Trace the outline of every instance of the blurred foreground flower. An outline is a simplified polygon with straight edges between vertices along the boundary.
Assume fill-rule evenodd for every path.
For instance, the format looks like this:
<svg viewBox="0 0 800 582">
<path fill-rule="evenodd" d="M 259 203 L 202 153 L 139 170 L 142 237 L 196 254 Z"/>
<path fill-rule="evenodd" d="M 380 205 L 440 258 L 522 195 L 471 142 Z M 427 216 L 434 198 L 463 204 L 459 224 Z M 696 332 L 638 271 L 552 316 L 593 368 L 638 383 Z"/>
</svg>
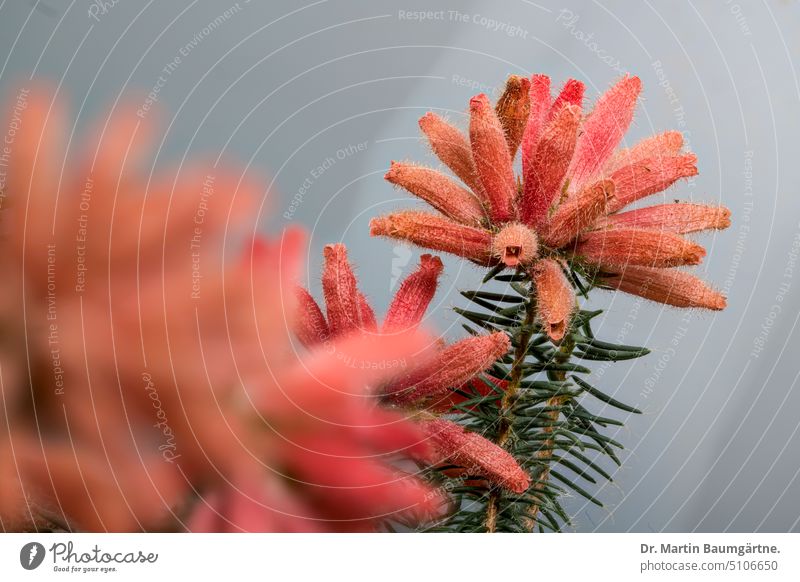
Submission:
<svg viewBox="0 0 800 582">
<path fill-rule="evenodd" d="M 419 410 L 418 422 L 433 443 L 435 454 L 426 460 L 436 463 L 448 462 L 476 475 L 516 492 L 525 491 L 531 479 L 507 452 L 479 434 L 467 431 L 449 420 L 438 417 L 437 413 L 446 412 L 465 397 L 461 390 L 481 383 L 476 377 L 485 371 L 510 349 L 509 337 L 501 331 L 487 336 L 468 337 L 448 346 L 439 340 L 434 346 L 430 361 L 383 384 L 378 391 L 389 404 L 409 410 Z M 383 322 L 379 328 L 372 308 L 360 291 L 344 245 L 335 243 L 324 248 L 325 264 L 322 279 L 327 318 L 309 292 L 302 288 L 297 288 L 299 312 L 296 325 L 297 337 L 307 346 L 327 345 L 336 351 L 341 338 L 361 337 L 379 339 L 410 332 L 418 327 L 435 293 L 442 268 L 441 260 L 430 255 L 422 255 L 418 269 L 402 282 L 391 303 Z"/>
<path fill-rule="evenodd" d="M 288 230 L 279 241 L 246 243 L 242 259 L 230 261 L 222 253 L 226 237 L 251 235 L 256 225 L 248 220 L 260 191 L 256 185 L 215 165 L 193 165 L 152 177 L 141 168 L 152 128 L 124 105 L 97 126 L 92 140 L 77 152 L 65 151 L 66 119 L 52 93 L 37 85 L 14 103 L 9 114 L 17 129 L 8 159 L 8 179 L 2 185 L 2 280 L 0 368 L 0 527 L 7 531 L 54 529 L 112 531 L 166 530 L 229 531 L 370 531 L 384 516 L 424 514 L 440 502 L 431 488 L 395 468 L 396 454 L 426 455 L 425 434 L 398 413 L 374 407 L 364 388 L 398 372 L 372 366 L 350 367 L 347 362 L 401 361 L 424 348 L 425 337 L 407 334 L 342 341 L 334 354 L 316 350 L 300 358 L 291 349 L 289 334 L 294 297 L 292 291 L 304 245 L 302 233 Z"/>
<path fill-rule="evenodd" d="M 695 277 L 674 268 L 699 264 L 705 253 L 704 247 L 681 236 L 687 233 L 730 226 L 727 208 L 686 203 L 667 204 L 621 212 L 628 205 L 665 190 L 677 181 L 697 174 L 695 155 L 682 152 L 683 140 L 678 132 L 667 132 L 644 140 L 631 149 L 615 151 L 632 120 L 641 85 L 639 78 L 627 76 L 600 97 L 590 115 L 582 116 L 583 83 L 570 79 L 553 100 L 549 77 L 535 74 L 530 80 L 512 75 L 494 109 L 485 94 L 471 98 L 469 138 L 432 112 L 420 119 L 420 126 L 436 155 L 467 187 L 432 169 L 407 163 L 393 163 L 385 178 L 432 205 L 440 214 L 406 210 L 372 220 L 371 234 L 406 240 L 425 248 L 452 253 L 484 266 L 518 267 L 529 271 L 537 289 L 539 318 L 555 341 L 563 337 L 575 304 L 572 288 L 564 272 L 569 267 L 591 273 L 598 284 L 675 306 L 723 309 L 726 299 Z M 513 163 L 519 149 L 522 157 L 522 177 L 515 177 Z"/>
</svg>

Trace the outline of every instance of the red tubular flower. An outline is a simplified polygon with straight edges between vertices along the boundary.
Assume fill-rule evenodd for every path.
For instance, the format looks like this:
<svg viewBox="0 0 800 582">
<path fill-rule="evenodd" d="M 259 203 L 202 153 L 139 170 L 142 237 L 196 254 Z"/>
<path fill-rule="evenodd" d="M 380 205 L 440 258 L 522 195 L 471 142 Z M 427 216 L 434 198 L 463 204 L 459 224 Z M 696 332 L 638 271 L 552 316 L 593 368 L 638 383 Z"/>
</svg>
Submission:
<svg viewBox="0 0 800 582">
<path fill-rule="evenodd" d="M 484 476 L 493 483 L 500 485 L 516 493 L 523 493 L 530 485 L 530 477 L 520 467 L 512 455 L 500 447 L 478 434 L 467 431 L 457 424 L 441 419 L 423 421 L 423 428 L 435 444 L 442 457 L 439 462 L 448 461 L 462 466 L 472 473 Z"/>
<path fill-rule="evenodd" d="M 435 403 L 439 399 L 448 395 L 454 387 L 459 387 L 490 367 L 499 358 L 506 354 L 510 348 L 510 341 L 504 333 L 494 333 L 488 336 L 468 337 L 440 350 L 431 363 L 412 373 L 408 378 L 396 380 L 384 388 L 391 401 L 400 404 L 411 404 L 423 402 Z"/>
<path fill-rule="evenodd" d="M 600 97 L 591 113 L 582 124 L 582 132 L 577 142 L 569 173 L 571 186 L 575 190 L 581 189 L 589 180 L 597 175 L 622 139 L 632 121 L 635 108 L 641 88 L 641 82 L 638 77 L 626 76 Z"/>
<path fill-rule="evenodd" d="M 434 297 L 443 266 L 440 259 L 427 254 L 420 256 L 420 267 L 402 282 L 398 291 L 388 309 L 381 329 L 384 334 L 398 332 L 416 328 L 422 320 L 428 306 Z"/>
<path fill-rule="evenodd" d="M 446 122 L 433 113 L 428 113 L 419 120 L 419 125 L 422 131 L 426 136 L 433 151 L 440 160 L 478 196 L 481 200 L 486 201 L 486 197 L 482 187 L 474 161 L 469 142 L 459 130 Z"/>
<path fill-rule="evenodd" d="M 607 288 L 616 289 L 657 302 L 683 308 L 702 308 L 714 310 L 723 310 L 726 306 L 726 300 L 721 294 L 708 286 L 705 282 L 690 274 L 674 269 L 656 269 L 638 266 L 628 266 L 615 273 L 606 273 L 600 276 L 600 283 Z"/>
<path fill-rule="evenodd" d="M 549 259 L 543 259 L 537 263 L 533 269 L 533 280 L 536 290 L 539 314 L 540 319 L 545 327 L 546 333 L 555 341 L 561 340 L 567 331 L 570 315 L 575 307 L 575 297 L 571 287 L 566 279 L 561 267 L 556 261 Z"/>
<path fill-rule="evenodd" d="M 403 188 L 426 202 L 446 216 L 460 223 L 476 226 L 480 225 L 484 219 L 484 211 L 480 201 L 474 194 L 456 183 L 447 176 L 435 170 L 416 165 L 392 162 L 391 167 L 384 177 L 389 182 Z"/>
<path fill-rule="evenodd" d="M 522 151 L 523 176 L 528 174 L 527 168 L 532 158 L 551 109 L 550 78 L 545 75 L 533 75 L 530 84 L 530 94 L 529 117 L 523 134 Z"/>
<path fill-rule="evenodd" d="M 504 92 L 498 100 L 496 106 L 496 112 L 505 133 L 511 158 L 514 158 L 521 142 L 528 119 L 530 110 L 530 81 L 526 78 L 511 74 L 507 81 Z"/>
<path fill-rule="evenodd" d="M 456 402 L 461 397 L 455 392 L 465 385 L 478 381 L 477 377 L 488 369 L 510 349 L 510 340 L 503 331 L 483 336 L 468 337 L 450 345 L 437 342 L 429 361 L 381 383 L 374 383 L 375 393 L 393 407 L 418 412 L 422 418 L 430 419 L 435 413 L 447 413 L 450 409 L 447 402 Z M 440 259 L 423 254 L 418 268 L 401 283 L 392 301 L 378 337 L 407 333 L 416 329 L 435 293 L 442 267 Z M 467 456 L 478 450 L 487 455 L 488 451 L 496 449 L 503 452 L 499 462 L 506 471 L 513 464 L 516 477 L 515 488 L 521 483 L 519 475 L 527 476 L 509 455 L 478 434 L 464 433 L 459 439 L 469 449 L 462 453 Z M 350 278 L 338 279 L 325 272 L 335 268 L 352 274 L 352 267 L 347 263 L 346 250 L 343 245 L 334 245 L 337 249 L 327 251 L 328 256 L 335 254 L 344 264 L 326 262 L 323 280 L 341 280 L 346 292 L 351 293 Z M 322 312 L 316 304 L 310 305 L 305 298 L 300 308 L 310 310 L 307 315 L 299 314 L 297 320 L 300 324 L 297 330 L 298 337 L 314 337 L 309 322 L 316 322 Z M 475 465 L 476 473 L 506 487 L 511 481 L 500 479 L 490 466 L 488 458 L 483 460 L 483 465 Z M 455 441 L 433 438 L 432 442 L 439 454 L 437 462 L 454 454 Z M 332 352 L 340 354 L 344 352 L 339 344 L 340 333 L 331 329 L 331 339 L 336 340 Z M 313 375 L 320 383 L 335 382 L 335 377 L 328 378 L 319 371 Z M 344 359 L 362 366 L 359 358 L 348 355 Z M 329 295 L 338 297 L 336 288 L 325 292 L 326 302 Z M 308 296 L 307 291 L 298 291 L 302 297 Z M 504 382 L 496 381 L 498 386 L 503 386 Z M 317 334 L 319 341 L 323 341 L 322 335 Z M 324 407 L 324 403 L 316 402 L 318 406 Z M 350 347 L 343 353 L 350 354 Z M 420 425 L 427 428 L 427 421 Z"/>
<path fill-rule="evenodd" d="M 420 323 L 435 293 L 442 270 L 442 264 L 440 258 L 425 254 L 421 256 L 419 267 L 401 283 L 390 306 L 379 333 L 386 335 L 415 330 Z M 326 260 L 322 275 L 325 300 L 328 313 L 332 311 L 329 298 L 338 304 L 338 297 L 351 292 L 357 296 L 363 297 L 358 289 L 353 270 L 348 258 L 346 246 L 342 244 L 326 245 L 324 252 L 327 257 L 336 257 L 335 261 Z M 296 293 L 305 299 L 297 305 L 298 311 L 294 331 L 299 338 L 313 336 L 309 329 L 314 325 L 326 330 L 330 322 L 318 323 L 318 317 L 322 316 L 322 311 L 306 289 L 298 288 Z M 315 342 L 302 342 L 310 348 L 324 340 L 340 338 L 354 330 L 367 331 L 362 328 L 336 329 L 331 326 L 330 336 L 326 337 L 321 334 L 315 334 Z M 336 276 L 336 272 L 344 272 L 350 275 L 341 278 Z M 372 314 L 372 309 L 365 301 L 364 307 Z M 336 283 L 341 283 L 342 289 L 336 287 Z"/>
<path fill-rule="evenodd" d="M 614 183 L 609 179 L 590 185 L 560 206 L 541 233 L 542 240 L 548 245 L 555 248 L 562 247 L 585 231 L 595 223 L 598 218 L 606 214 L 609 202 L 614 199 Z"/>
<path fill-rule="evenodd" d="M 520 201 L 520 214 L 524 224 L 539 225 L 547 218 L 547 212 L 559 195 L 575 146 L 580 119 L 580 107 L 566 103 L 559 111 L 555 112 L 533 152 L 524 183 L 523 197 Z"/>
<path fill-rule="evenodd" d="M 488 231 L 463 225 L 432 214 L 416 211 L 404 211 L 373 219 L 370 223 L 370 233 L 374 236 L 386 236 L 410 242 L 422 247 L 458 255 L 469 259 L 479 264 L 486 265 L 492 264 L 492 235 Z"/>
<path fill-rule="evenodd" d="M 610 174 L 624 166 L 632 164 L 648 158 L 658 159 L 678 156 L 683 146 L 683 137 L 681 133 L 676 131 L 667 131 L 667 132 L 646 138 L 631 148 L 619 150 L 614 154 L 604 170 L 606 174 Z"/>
<path fill-rule="evenodd" d="M 359 309 L 359 300 L 355 277 L 347 260 L 346 250 L 343 245 L 327 245 L 324 250 L 325 268 L 323 272 L 322 283 L 327 309 L 327 316 L 331 332 L 335 335 L 342 335 L 350 331 L 361 327 L 361 321 Z"/>
<path fill-rule="evenodd" d="M 609 216 L 598 225 L 606 229 L 619 228 L 629 228 L 662 230 L 682 234 L 712 229 L 724 229 L 730 226 L 730 211 L 723 207 L 684 203 L 674 203 L 647 207 L 616 214 Z"/>
<path fill-rule="evenodd" d="M 666 157 L 655 157 L 642 159 L 622 167 L 614 172 L 611 176 L 616 188 L 616 198 L 609 210 L 614 212 L 640 199 L 664 190 L 680 179 L 691 177 L 697 174 L 696 157 L 691 154 Z"/>
<path fill-rule="evenodd" d="M 484 94 L 471 99 L 469 142 L 459 131 L 429 113 L 419 122 L 437 155 L 489 210 L 489 220 L 477 225 L 474 219 L 475 209 L 462 193 L 448 197 L 454 186 L 443 182 L 438 193 L 425 192 L 423 198 L 437 200 L 447 197 L 449 206 L 441 217 L 421 212 L 400 212 L 372 220 L 370 234 L 408 241 L 419 246 L 454 254 L 485 267 L 501 265 L 531 271 L 541 259 L 552 259 L 593 272 L 619 272 L 627 264 L 664 269 L 699 263 L 705 253 L 703 247 L 677 235 L 713 228 L 726 228 L 730 223 L 727 209 L 688 204 L 647 208 L 619 213 L 625 206 L 666 189 L 681 179 L 697 174 L 696 159 L 692 153 L 682 153 L 683 139 L 678 132 L 667 132 L 644 140 L 632 148 L 615 151 L 631 123 L 641 87 L 639 78 L 627 75 L 600 97 L 588 115 L 582 115 L 583 83 L 570 79 L 555 99 L 550 94 L 550 78 L 538 74 L 531 77 L 527 102 L 519 96 L 520 80 L 512 76 L 494 112 Z M 525 110 L 529 112 L 520 147 L 517 148 L 518 130 L 509 130 L 511 118 Z M 522 179 L 518 185 L 513 175 L 513 158 L 518 148 L 522 152 Z"/>
<path fill-rule="evenodd" d="M 511 156 L 503 128 L 486 95 L 482 94 L 472 98 L 470 102 L 470 141 L 474 162 L 484 191 L 489 201 L 491 219 L 495 221 L 509 221 L 512 217 L 512 202 L 516 188 Z"/>
<path fill-rule="evenodd" d="M 194 528 L 215 531 L 342 531 L 375 529 L 384 516 L 430 511 L 439 499 L 421 480 L 396 470 L 393 455 L 405 451 L 426 455 L 425 435 L 401 413 L 375 408 L 363 386 L 392 380 L 400 367 L 378 364 L 405 361 L 429 345 L 423 337 L 400 334 L 364 339 L 350 329 L 374 329 L 374 319 L 343 256 L 329 252 L 328 288 L 334 323 L 331 329 L 309 295 L 292 293 L 305 245 L 303 233 L 290 229 L 277 241 L 257 241 L 245 246 L 242 259 L 229 261 L 223 252 L 227 232 L 238 237 L 254 228 L 252 209 L 262 189 L 237 173 L 215 165 L 194 163 L 153 178 L 137 169 L 152 129 L 129 105 L 113 111 L 73 163 L 64 165 L 64 117 L 51 91 L 32 86 L 8 164 L 8 209 L 15 219 L 4 221 L 0 315 L 5 337 L 26 337 L 24 346 L 5 341 L 0 351 L 3 397 L 0 401 L 0 527 L 17 531 L 59 528 L 99 531 L 173 531 Z M 306 315 L 298 324 L 306 344 L 324 343 L 332 333 L 350 333 L 354 338 L 337 341 L 337 353 L 294 354 L 289 341 L 296 298 Z M 323 467 L 332 474 L 313 473 Z"/>
<path fill-rule="evenodd" d="M 630 229 L 615 229 L 611 230 L 590 232 L 581 237 L 575 248 L 575 253 L 588 263 L 597 265 L 622 267 L 628 264 L 663 268 L 699 264 L 705 254 L 705 248 L 670 232 L 653 231 Z"/>
</svg>

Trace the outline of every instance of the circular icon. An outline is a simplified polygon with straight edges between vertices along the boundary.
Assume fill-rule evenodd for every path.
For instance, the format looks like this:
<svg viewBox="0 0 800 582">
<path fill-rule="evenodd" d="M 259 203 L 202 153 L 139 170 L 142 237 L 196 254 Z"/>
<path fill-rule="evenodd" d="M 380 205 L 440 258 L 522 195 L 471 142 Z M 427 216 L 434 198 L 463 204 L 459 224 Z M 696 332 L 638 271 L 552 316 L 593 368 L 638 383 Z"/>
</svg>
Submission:
<svg viewBox="0 0 800 582">
<path fill-rule="evenodd" d="M 20 552 L 20 562 L 23 568 L 27 570 L 33 570 L 40 566 L 44 559 L 46 552 L 44 546 L 37 542 L 30 542 L 23 546 Z"/>
</svg>

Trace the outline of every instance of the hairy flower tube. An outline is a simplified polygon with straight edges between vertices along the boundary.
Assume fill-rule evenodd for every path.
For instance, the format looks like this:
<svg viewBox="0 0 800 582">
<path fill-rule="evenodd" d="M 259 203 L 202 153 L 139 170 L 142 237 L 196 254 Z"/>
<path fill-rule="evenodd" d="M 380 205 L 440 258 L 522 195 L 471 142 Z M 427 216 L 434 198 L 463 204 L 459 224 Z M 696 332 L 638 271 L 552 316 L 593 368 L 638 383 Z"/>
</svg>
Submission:
<svg viewBox="0 0 800 582">
<path fill-rule="evenodd" d="M 429 455 L 426 432 L 400 412 L 371 406 L 365 387 L 392 380 L 392 371 L 350 367 L 323 349 L 297 355 L 290 347 L 294 292 L 305 235 L 290 229 L 279 240 L 246 242 L 238 259 L 223 255 L 225 233 L 247 240 L 248 219 L 262 189 L 239 174 L 212 164 L 194 163 L 150 177 L 141 167 L 153 127 L 137 117 L 135 108 L 123 105 L 97 124 L 94 138 L 67 152 L 63 137 L 69 134 L 60 102 L 43 86 L 30 90 L 12 149 L 2 201 L 2 223 L 0 324 L 5 339 L 0 347 L 0 529 L 8 531 L 372 531 L 387 517 L 422 515 L 440 506 L 437 493 L 420 479 L 396 468 L 397 454 Z M 403 360 L 425 348 L 425 337 L 400 333 L 368 339 L 353 337 L 337 344 L 338 352 L 363 361 Z"/>
<path fill-rule="evenodd" d="M 617 149 L 632 120 L 641 87 L 639 78 L 627 75 L 602 95 L 588 114 L 583 111 L 584 84 L 570 79 L 554 99 L 548 76 L 536 75 L 528 79 L 512 75 L 495 107 L 483 93 L 470 99 L 468 136 L 432 112 L 418 122 L 436 156 L 462 183 L 436 170 L 413 164 L 393 162 L 385 178 L 431 205 L 438 213 L 413 210 L 396 212 L 371 220 L 371 234 L 410 242 L 428 249 L 451 253 L 486 267 L 504 266 L 528 271 L 536 286 L 540 320 L 553 340 L 560 340 L 568 326 L 573 304 L 571 285 L 564 271 L 577 267 L 595 276 L 597 284 L 675 306 L 723 309 L 726 299 L 699 279 L 677 268 L 701 263 L 706 249 L 683 235 L 702 230 L 727 228 L 730 212 L 722 207 L 688 203 L 665 204 L 629 210 L 627 206 L 665 190 L 678 181 L 697 174 L 695 155 L 683 152 L 683 136 L 671 131 L 646 139 L 629 149 Z M 522 175 L 515 175 L 514 160 L 520 151 Z"/>
<path fill-rule="evenodd" d="M 376 388 L 376 393 L 389 405 L 418 413 L 418 421 L 435 449 L 432 463 L 450 462 L 490 481 L 516 492 L 524 491 L 530 484 L 530 478 L 509 453 L 476 432 L 469 432 L 438 414 L 459 398 L 456 390 L 474 381 L 510 349 L 509 338 L 503 331 L 492 334 L 466 338 L 449 345 L 437 341 L 433 346 L 434 354 L 428 362 L 397 376 Z M 308 347 L 327 345 L 330 352 L 335 353 L 342 338 L 363 337 L 383 337 L 413 331 L 419 326 L 435 293 L 442 268 L 440 258 L 422 254 L 418 268 L 402 281 L 380 326 L 376 322 L 374 313 L 362 293 L 358 290 L 355 276 L 343 244 L 325 246 L 322 281 L 326 310 L 326 316 L 306 289 L 298 288 L 299 306 L 296 328 L 297 337 Z"/>
</svg>

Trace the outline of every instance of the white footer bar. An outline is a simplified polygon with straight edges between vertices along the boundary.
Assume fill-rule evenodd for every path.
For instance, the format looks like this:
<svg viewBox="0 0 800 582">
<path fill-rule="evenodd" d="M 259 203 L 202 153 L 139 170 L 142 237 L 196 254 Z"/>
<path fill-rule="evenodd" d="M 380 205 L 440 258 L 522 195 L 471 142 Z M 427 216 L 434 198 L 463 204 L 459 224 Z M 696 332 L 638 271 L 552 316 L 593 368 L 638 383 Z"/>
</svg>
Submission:
<svg viewBox="0 0 800 582">
<path fill-rule="evenodd" d="M 623 580 L 800 580 L 800 534 L 575 534 L 545 535 L 427 534 L 337 535 L 315 534 L 39 534 L 0 534 L 0 580 L 160 580 L 172 576 L 195 576 L 202 580 L 234 581 L 239 579 L 348 581 L 497 580 L 507 577 L 509 581 L 542 580 L 544 576 Z"/>
</svg>

